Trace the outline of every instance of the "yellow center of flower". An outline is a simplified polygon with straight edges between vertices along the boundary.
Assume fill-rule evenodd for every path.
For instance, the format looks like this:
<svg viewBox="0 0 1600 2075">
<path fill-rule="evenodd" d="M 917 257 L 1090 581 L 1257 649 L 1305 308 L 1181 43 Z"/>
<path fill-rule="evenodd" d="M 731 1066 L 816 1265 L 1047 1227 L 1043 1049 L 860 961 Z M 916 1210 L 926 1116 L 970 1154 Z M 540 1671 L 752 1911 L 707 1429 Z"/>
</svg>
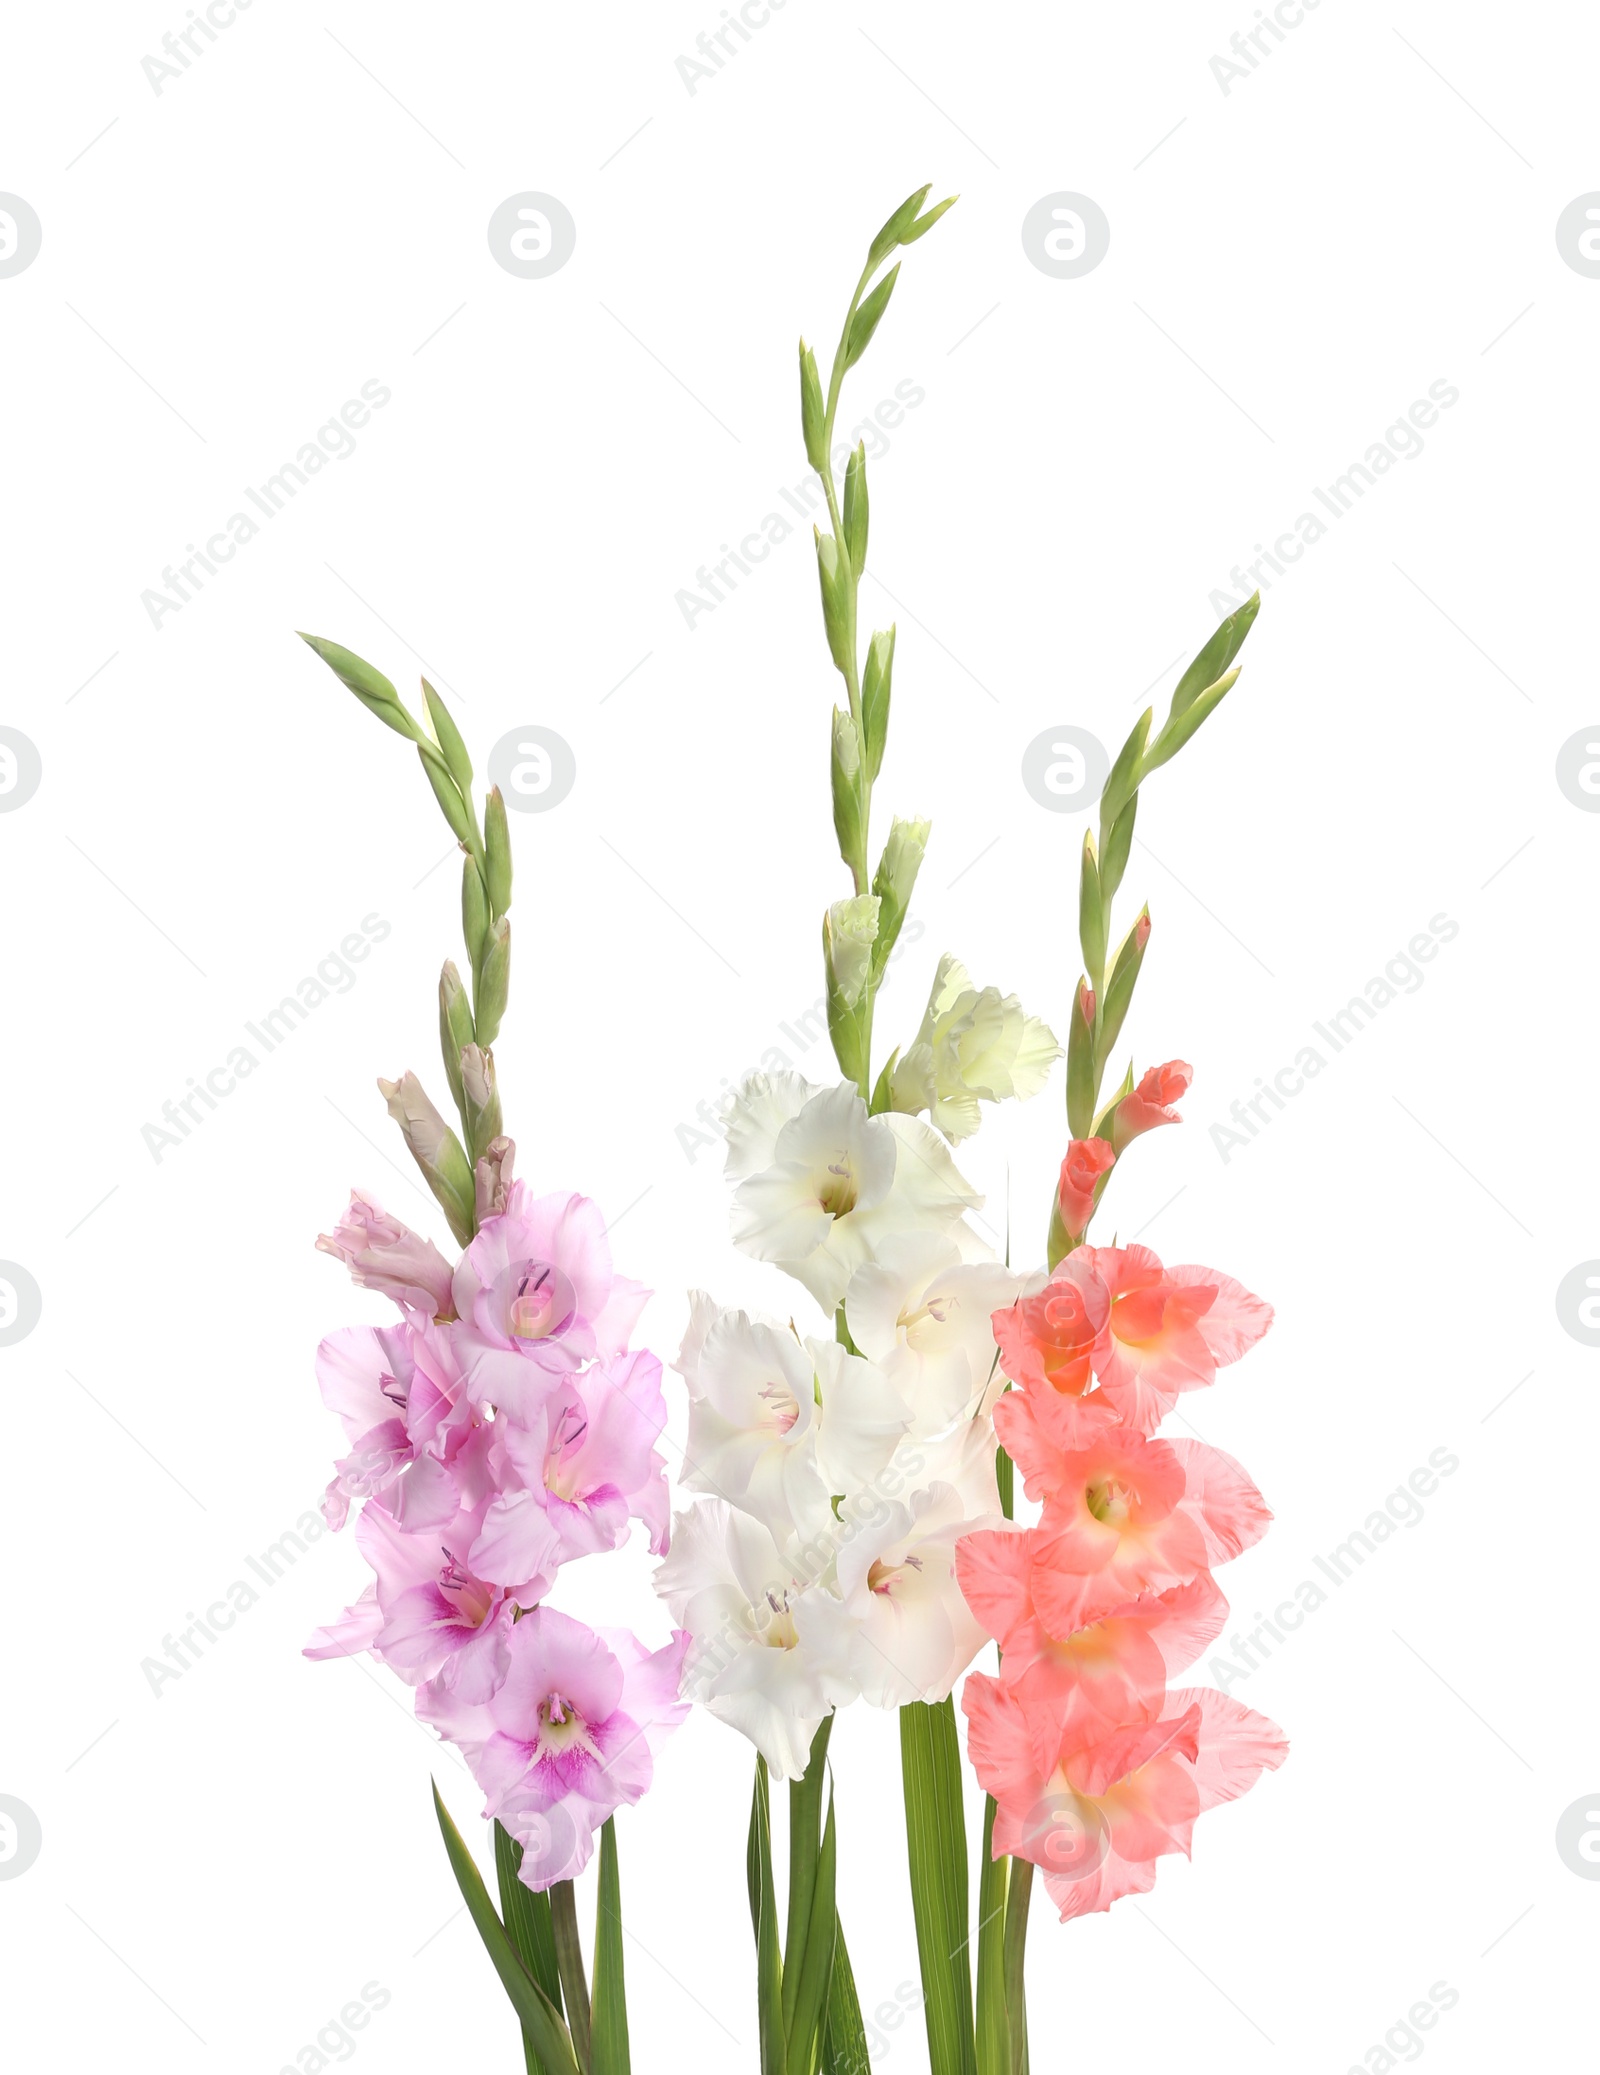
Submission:
<svg viewBox="0 0 1600 2075">
<path fill-rule="evenodd" d="M 847 1158 L 842 1156 L 840 1160 L 828 1166 L 818 1193 L 819 1206 L 831 1216 L 837 1218 L 849 1214 L 856 1208 L 858 1197 L 856 1182 Z"/>
</svg>

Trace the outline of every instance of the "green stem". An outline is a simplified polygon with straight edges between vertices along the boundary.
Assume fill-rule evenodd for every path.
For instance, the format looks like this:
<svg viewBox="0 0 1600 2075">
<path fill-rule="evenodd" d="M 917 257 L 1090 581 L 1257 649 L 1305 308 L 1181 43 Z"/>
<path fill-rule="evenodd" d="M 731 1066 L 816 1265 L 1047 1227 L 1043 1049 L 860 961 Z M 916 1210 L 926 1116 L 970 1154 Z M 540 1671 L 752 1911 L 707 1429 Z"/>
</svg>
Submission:
<svg viewBox="0 0 1600 2075">
<path fill-rule="evenodd" d="M 814 1736 L 806 1771 L 800 1780 L 789 1783 L 789 1888 L 783 1960 L 783 2018 L 786 2036 L 792 2029 L 807 1944 L 818 1865 L 827 1750 L 835 1717 L 825 1716 Z"/>
<path fill-rule="evenodd" d="M 1005 2001 L 1010 2024 L 1011 2075 L 1028 2075 L 1029 2064 L 1024 1961 L 1034 1870 L 1033 1862 L 1019 1858 L 1012 1860 L 1007 1900 L 1004 1947 Z"/>
<path fill-rule="evenodd" d="M 591 2018 L 589 1996 L 576 1914 L 573 1882 L 560 1880 L 549 1889 L 556 1956 L 568 2023 L 580 2069 L 588 2075 L 591 2063 Z"/>
</svg>

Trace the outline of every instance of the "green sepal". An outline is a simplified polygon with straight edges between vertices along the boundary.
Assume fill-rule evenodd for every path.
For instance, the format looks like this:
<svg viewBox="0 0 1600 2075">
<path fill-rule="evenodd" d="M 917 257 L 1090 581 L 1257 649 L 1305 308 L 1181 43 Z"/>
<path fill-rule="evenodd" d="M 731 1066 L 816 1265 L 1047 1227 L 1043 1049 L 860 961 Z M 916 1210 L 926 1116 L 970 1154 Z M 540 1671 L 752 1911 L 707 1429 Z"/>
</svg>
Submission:
<svg viewBox="0 0 1600 2075">
<path fill-rule="evenodd" d="M 1179 716 L 1169 719 L 1157 740 L 1146 751 L 1142 765 L 1143 773 L 1148 773 L 1169 761 L 1186 743 L 1221 702 L 1238 678 L 1241 669 L 1235 667 L 1198 695 Z"/>
<path fill-rule="evenodd" d="M 1116 1109 L 1134 1087 L 1131 1059 L 1122 1080 L 1096 1114 L 1090 1136 L 1102 1139 L 1115 1150 L 1111 1126 Z"/>
<path fill-rule="evenodd" d="M 854 661 L 851 639 L 850 587 L 845 567 L 841 563 L 838 543 L 833 536 L 814 528 L 820 589 L 825 627 L 831 656 L 836 667 L 849 681 Z"/>
<path fill-rule="evenodd" d="M 299 636 L 325 663 L 362 704 L 394 731 L 414 741 L 420 738 L 417 724 L 405 709 L 393 684 L 379 671 L 353 652 L 330 640 L 303 633 Z"/>
<path fill-rule="evenodd" d="M 487 889 L 492 919 L 497 919 L 507 912 L 511 903 L 513 877 L 512 856 L 505 804 L 500 788 L 496 786 L 488 791 L 485 804 L 484 834 Z"/>
<path fill-rule="evenodd" d="M 914 222 L 902 235 L 901 244 L 907 246 L 923 237 L 959 199 L 959 195 L 952 195 L 930 209 Z"/>
<path fill-rule="evenodd" d="M 874 269 L 894 250 L 906 241 L 906 235 L 917 218 L 917 214 L 926 196 L 931 190 L 931 182 L 925 184 L 902 203 L 885 222 L 871 243 L 868 256 L 868 270 Z"/>
<path fill-rule="evenodd" d="M 443 814 L 457 840 L 465 845 L 471 841 L 471 818 L 460 789 L 441 751 L 430 740 L 418 739 L 416 746 L 425 772 Z"/>
<path fill-rule="evenodd" d="M 845 371 L 857 363 L 866 349 L 889 303 L 900 269 L 898 261 L 860 305 L 852 321 L 846 348 Z"/>
<path fill-rule="evenodd" d="M 493 1044 L 498 1035 L 508 999 L 511 928 L 508 917 L 503 915 L 492 927 L 483 960 L 475 997 L 475 1021 L 478 1043 L 486 1047 Z"/>
<path fill-rule="evenodd" d="M 1126 1016 L 1141 967 L 1150 932 L 1149 911 L 1145 906 L 1117 949 L 1106 989 L 1098 1041 L 1099 1056 L 1103 1061 L 1114 1047 Z"/>
<path fill-rule="evenodd" d="M 874 1086 L 869 1106 L 869 1114 L 875 1116 L 885 1114 L 892 1107 L 892 1088 L 894 1071 L 900 1055 L 900 1048 L 896 1047 L 889 1056 Z"/>
<path fill-rule="evenodd" d="M 833 712 L 830 770 L 833 821 L 842 861 L 853 870 L 864 869 L 864 835 L 860 745 L 855 723 L 848 711 L 836 707 Z"/>
<path fill-rule="evenodd" d="M 1121 811 L 1134 796 L 1139 782 L 1140 764 L 1153 720 L 1153 709 L 1147 708 L 1135 724 L 1114 762 L 1102 789 L 1100 800 L 1100 825 L 1103 832 L 1109 833 Z"/>
<path fill-rule="evenodd" d="M 861 688 L 861 700 L 864 758 L 869 783 L 875 782 L 882 765 L 889 720 L 896 628 L 892 624 L 889 630 L 874 632 L 869 643 Z"/>
<path fill-rule="evenodd" d="M 1092 831 L 1086 829 L 1083 840 L 1080 878 L 1079 923 L 1080 941 L 1087 974 L 1097 986 L 1103 982 L 1107 944 L 1104 905 L 1102 900 L 1097 855 Z"/>
<path fill-rule="evenodd" d="M 1139 796 L 1136 791 L 1129 799 L 1105 834 L 1099 860 L 1099 867 L 1102 901 L 1108 915 L 1124 874 L 1130 853 L 1137 813 Z"/>
<path fill-rule="evenodd" d="M 472 766 L 464 742 L 446 706 L 427 679 L 421 679 L 426 709 L 435 739 L 451 775 L 464 798 L 470 799 L 473 776 Z"/>
<path fill-rule="evenodd" d="M 799 355 L 803 439 L 808 462 L 820 474 L 827 471 L 827 452 L 824 439 L 825 411 L 819 376 L 814 356 L 802 337 L 800 342 Z"/>
<path fill-rule="evenodd" d="M 850 455 L 845 474 L 842 519 L 846 544 L 855 576 L 859 578 L 865 566 L 869 523 L 869 503 L 866 476 L 866 459 L 864 441 L 860 441 Z"/>
<path fill-rule="evenodd" d="M 453 1099 L 458 1112 L 464 1113 L 464 1098 L 459 1057 L 463 1049 L 477 1041 L 470 1002 L 454 962 L 446 960 L 442 969 L 439 985 L 439 1015 L 441 1051 Z"/>
<path fill-rule="evenodd" d="M 1069 1019 L 1066 1083 L 1066 1096 L 1069 1128 L 1074 1139 L 1087 1138 L 1093 1112 L 1096 1084 L 1092 992 L 1086 979 L 1081 978 L 1075 991 Z"/>
<path fill-rule="evenodd" d="M 462 887 L 462 929 L 470 967 L 476 987 L 488 941 L 490 921 L 487 891 L 476 861 L 469 855 L 464 860 Z"/>
<path fill-rule="evenodd" d="M 579 2075 L 571 2039 L 559 2011 L 524 1966 L 491 1901 L 479 1872 L 434 1784 L 432 1791 L 438 1822 L 456 1882 L 483 1945 L 524 2028 L 533 2035 L 537 2053 L 552 2075 Z"/>
</svg>

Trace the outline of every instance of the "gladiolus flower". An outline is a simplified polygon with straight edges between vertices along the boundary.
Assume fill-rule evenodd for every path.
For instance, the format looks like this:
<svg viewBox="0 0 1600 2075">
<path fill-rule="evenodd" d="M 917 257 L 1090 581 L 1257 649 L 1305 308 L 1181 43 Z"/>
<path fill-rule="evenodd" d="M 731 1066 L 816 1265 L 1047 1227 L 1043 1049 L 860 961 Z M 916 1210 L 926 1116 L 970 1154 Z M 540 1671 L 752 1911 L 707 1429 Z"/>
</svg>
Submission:
<svg viewBox="0 0 1600 2075">
<path fill-rule="evenodd" d="M 955 1143 L 979 1129 L 981 1100 L 1027 1099 L 1039 1091 L 1061 1050 L 1053 1033 L 1040 1019 L 1026 1016 L 1016 995 L 1001 996 L 996 988 L 975 989 L 965 966 L 949 954 L 941 957 L 919 1033 L 896 1065 L 891 1097 L 895 1111 L 914 1113 L 927 1108 L 935 1126 Z"/>
<path fill-rule="evenodd" d="M 1134 1138 L 1157 1126 L 1182 1122 L 1175 1105 L 1188 1091 L 1193 1077 L 1192 1068 L 1184 1061 L 1174 1060 L 1148 1070 L 1133 1090 L 1118 1103 L 1112 1117 L 1112 1145 L 1119 1156 Z"/>
<path fill-rule="evenodd" d="M 1070 1398 L 1080 1397 L 1092 1387 L 1092 1354 L 1109 1318 L 1110 1297 L 1099 1277 L 1085 1265 L 1082 1249 L 1065 1257 L 1043 1289 L 992 1315 L 991 1326 L 1003 1373 L 1018 1385 L 1035 1385 L 1042 1391 Z"/>
<path fill-rule="evenodd" d="M 962 1692 L 970 1758 L 980 1782 L 997 1801 L 992 1854 L 1025 1857 L 1044 1869 L 1046 1888 L 1064 1919 L 1107 1909 L 1122 1895 L 1145 1892 L 1154 1884 L 1160 1855 L 1190 1852 L 1194 1820 L 1205 1810 L 1238 1797 L 1286 1756 L 1287 1742 L 1275 1724 L 1229 1697 L 1207 1688 L 1178 1691 L 1137 1711 L 1111 1735 L 1093 1736 L 1060 1725 L 1046 1708 L 983 1674 L 973 1674 Z"/>
<path fill-rule="evenodd" d="M 318 1237 L 316 1247 L 344 1262 L 358 1285 L 390 1297 L 402 1310 L 423 1320 L 453 1316 L 451 1268 L 431 1241 L 421 1237 L 358 1193 L 352 1193 L 350 1205 L 333 1233 Z"/>
<path fill-rule="evenodd" d="M 1231 1278 L 1203 1266 L 1183 1265 L 1166 1268 L 1148 1247 L 1082 1248 L 1072 1258 L 1097 1274 L 1111 1299 L 1108 1321 L 1095 1353 L 1094 1366 L 1108 1400 L 1124 1419 L 1148 1434 L 1183 1392 L 1212 1384 L 1218 1368 L 1238 1360 L 1272 1324 L 1272 1308 Z"/>
<path fill-rule="evenodd" d="M 1116 1155 L 1110 1143 L 1099 1137 L 1086 1140 L 1073 1140 L 1062 1163 L 1057 1195 L 1062 1225 L 1073 1240 L 1080 1238 L 1091 1219 L 1102 1179 L 1114 1163 Z"/>
</svg>

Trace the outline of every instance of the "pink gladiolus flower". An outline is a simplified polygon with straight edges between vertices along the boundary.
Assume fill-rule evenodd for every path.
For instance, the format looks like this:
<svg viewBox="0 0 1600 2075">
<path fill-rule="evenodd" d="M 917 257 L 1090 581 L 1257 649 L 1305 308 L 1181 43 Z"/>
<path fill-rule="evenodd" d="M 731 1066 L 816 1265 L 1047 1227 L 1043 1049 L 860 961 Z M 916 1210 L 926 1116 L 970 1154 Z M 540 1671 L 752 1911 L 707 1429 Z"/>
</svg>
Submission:
<svg viewBox="0 0 1600 2075">
<path fill-rule="evenodd" d="M 1078 1239 L 1086 1229 L 1094 1209 L 1098 1185 L 1114 1163 L 1116 1155 L 1110 1143 L 1100 1137 L 1086 1140 L 1072 1140 L 1062 1163 L 1058 1185 L 1058 1202 L 1062 1224 L 1071 1238 Z"/>
<path fill-rule="evenodd" d="M 1085 1736 L 1081 1728 L 1063 1728 L 1047 1707 L 983 1674 L 972 1674 L 963 1691 L 970 1758 L 980 1782 L 997 1799 L 993 1856 L 1018 1855 L 1038 1864 L 1063 1919 L 1107 1909 L 1124 1894 L 1146 1892 L 1154 1884 L 1159 1856 L 1190 1851 L 1194 1820 L 1205 1810 L 1238 1797 L 1286 1756 L 1287 1743 L 1277 1726 L 1223 1694 L 1202 1688 L 1179 1691 L 1137 1710 L 1112 1734 Z"/>
<path fill-rule="evenodd" d="M 1147 1071 L 1133 1090 L 1119 1102 L 1112 1116 L 1112 1143 L 1119 1156 L 1132 1139 L 1157 1126 L 1182 1122 L 1175 1105 L 1187 1092 L 1193 1077 L 1193 1069 L 1185 1061 L 1173 1060 Z"/>
<path fill-rule="evenodd" d="M 505 1213 L 485 1221 L 454 1273 L 453 1295 L 461 1325 L 457 1336 L 475 1397 L 515 1413 L 535 1411 L 549 1388 L 548 1379 L 575 1371 L 589 1360 L 621 1354 L 649 1294 L 642 1286 L 614 1274 L 604 1219 L 593 1201 L 577 1195 L 532 1196 L 522 1181 L 512 1183 Z"/>
<path fill-rule="evenodd" d="M 1079 1451 L 1064 1451 L 1048 1446 L 1034 1458 L 1015 1457 L 1030 1497 L 1045 1499 L 1045 1512 L 1033 1543 L 1033 1600 L 1050 1634 L 1062 1636 L 1129 1600 L 1189 1583 L 1203 1571 L 1240 1553 L 1261 1537 L 1272 1515 L 1242 1467 L 1221 1451 L 1199 1442 L 1150 1440 L 1122 1425 L 1107 1430 Z"/>
<path fill-rule="evenodd" d="M 1016 1384 L 1036 1386 L 1040 1392 L 1075 1399 L 1089 1391 L 1092 1381 L 1092 1354 L 1109 1320 L 1110 1298 L 1100 1278 L 1084 1264 L 1081 1249 L 1065 1257 L 1042 1290 L 992 1314 L 991 1323 L 1002 1372 Z"/>
<path fill-rule="evenodd" d="M 1183 1392 L 1212 1384 L 1218 1368 L 1238 1360 L 1267 1331 L 1273 1316 L 1270 1306 L 1218 1271 L 1190 1264 L 1166 1268 L 1148 1247 L 1082 1248 L 1070 1258 L 1098 1276 L 1110 1298 L 1109 1318 L 1095 1351 L 1094 1368 L 1109 1402 L 1121 1417 L 1148 1434 Z"/>
<path fill-rule="evenodd" d="M 669 1537 L 669 1504 L 664 1460 L 653 1445 L 666 1423 L 659 1360 L 652 1353 L 638 1351 L 561 1380 L 526 1426 L 510 1419 L 495 1422 L 493 1452 L 500 1469 L 500 1491 L 489 1506 L 480 1537 L 471 1546 L 471 1563 L 483 1576 L 507 1583 L 582 1555 L 620 1548 L 634 1518 L 648 1525 L 652 1554 L 664 1554 Z"/>
<path fill-rule="evenodd" d="M 422 1320 L 453 1316 L 452 1269 L 434 1245 L 357 1193 L 352 1193 L 350 1205 L 333 1233 L 319 1236 L 315 1246 L 345 1263 L 358 1285 L 390 1297 L 402 1310 Z"/>
<path fill-rule="evenodd" d="M 591 1856 L 595 1831 L 621 1806 L 636 1803 L 652 1781 L 654 1755 L 665 1736 L 689 1711 L 677 1694 L 687 1636 L 678 1631 L 670 1644 L 652 1655 L 627 1631 L 593 1631 L 566 1615 L 542 1605 L 517 1620 L 505 1637 L 508 1665 L 502 1682 L 485 1702 L 471 1703 L 437 1683 L 419 1693 L 417 1715 L 461 1748 L 486 1798 L 485 1817 L 497 1818 L 525 1848 L 520 1877 L 530 1888 L 541 1889 L 579 1874 Z"/>
</svg>

